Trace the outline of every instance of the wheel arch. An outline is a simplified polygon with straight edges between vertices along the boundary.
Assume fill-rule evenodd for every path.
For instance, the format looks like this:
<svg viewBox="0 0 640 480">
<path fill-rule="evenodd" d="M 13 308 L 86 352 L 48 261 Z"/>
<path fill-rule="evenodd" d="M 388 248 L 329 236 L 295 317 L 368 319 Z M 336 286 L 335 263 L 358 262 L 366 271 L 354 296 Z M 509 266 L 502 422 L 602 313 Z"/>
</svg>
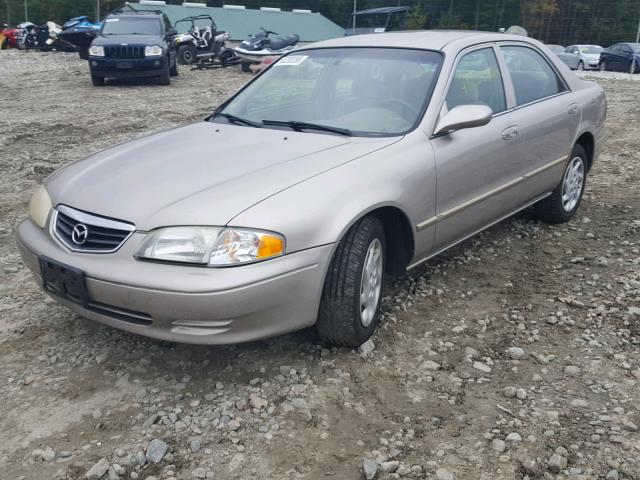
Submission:
<svg viewBox="0 0 640 480">
<path fill-rule="evenodd" d="M 587 131 L 581 134 L 576 140 L 575 144 L 580 145 L 584 148 L 587 155 L 587 162 L 586 169 L 588 173 L 593 165 L 595 150 L 595 139 L 592 133 Z"/>
<path fill-rule="evenodd" d="M 338 239 L 341 240 L 348 231 L 359 221 L 367 216 L 372 216 L 377 218 L 381 222 L 385 232 L 385 236 L 387 255 L 385 271 L 390 274 L 400 274 L 404 272 L 409 264 L 414 255 L 415 249 L 415 240 L 413 230 L 408 216 L 401 208 L 396 205 L 388 204 L 376 205 L 362 212 L 358 215 L 347 225 L 343 229 Z"/>
</svg>

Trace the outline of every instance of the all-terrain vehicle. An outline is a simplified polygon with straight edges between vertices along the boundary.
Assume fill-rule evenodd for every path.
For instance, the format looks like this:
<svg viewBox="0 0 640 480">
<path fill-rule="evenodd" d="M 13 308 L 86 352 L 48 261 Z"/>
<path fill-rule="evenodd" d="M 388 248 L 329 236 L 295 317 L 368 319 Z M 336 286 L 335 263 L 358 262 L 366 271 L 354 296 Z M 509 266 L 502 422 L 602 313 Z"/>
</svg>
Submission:
<svg viewBox="0 0 640 480">
<path fill-rule="evenodd" d="M 197 64 L 200 68 L 219 68 L 238 64 L 239 60 L 232 49 L 226 48 L 225 44 L 229 37 L 228 33 L 218 30 L 213 18 L 209 15 L 203 14 L 180 19 L 175 23 L 176 29 L 180 23 L 186 23 L 190 25 L 187 33 L 178 34 L 175 38 L 177 49 L 178 63 L 185 65 Z"/>
<path fill-rule="evenodd" d="M 98 35 L 91 43 L 88 60 L 93 84 L 97 86 L 103 86 L 106 78 L 157 77 L 162 85 L 170 85 L 170 76 L 178 75 L 175 37 L 177 32 L 163 12 L 122 10 L 111 14 L 106 17 Z"/>
</svg>

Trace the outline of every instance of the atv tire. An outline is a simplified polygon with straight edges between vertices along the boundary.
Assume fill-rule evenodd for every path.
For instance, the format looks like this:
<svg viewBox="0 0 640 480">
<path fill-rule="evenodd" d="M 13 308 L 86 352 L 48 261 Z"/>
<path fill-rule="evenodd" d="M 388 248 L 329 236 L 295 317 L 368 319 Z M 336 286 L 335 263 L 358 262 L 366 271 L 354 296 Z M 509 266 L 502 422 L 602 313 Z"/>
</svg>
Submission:
<svg viewBox="0 0 640 480">
<path fill-rule="evenodd" d="M 196 54 L 196 48 L 191 45 L 180 45 L 177 51 L 177 62 L 182 65 L 190 65 L 195 63 L 197 57 Z"/>
<path fill-rule="evenodd" d="M 241 68 L 243 72 L 248 73 L 252 73 L 251 67 L 252 63 L 247 61 L 242 61 L 241 64 Z"/>
</svg>

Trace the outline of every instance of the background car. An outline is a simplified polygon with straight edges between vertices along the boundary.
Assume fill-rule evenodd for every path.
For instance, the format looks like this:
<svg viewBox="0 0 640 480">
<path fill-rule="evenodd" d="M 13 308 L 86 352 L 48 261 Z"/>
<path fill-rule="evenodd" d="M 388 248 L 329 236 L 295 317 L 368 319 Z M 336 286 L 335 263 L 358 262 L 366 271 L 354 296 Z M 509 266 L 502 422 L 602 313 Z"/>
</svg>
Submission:
<svg viewBox="0 0 640 480">
<path fill-rule="evenodd" d="M 600 55 L 599 66 L 600 70 L 605 71 L 616 71 L 636 73 L 640 72 L 640 43 L 620 43 L 603 50 Z"/>
<path fill-rule="evenodd" d="M 568 55 L 565 47 L 558 45 L 548 44 L 550 45 L 546 45 L 549 49 L 565 63 L 570 69 L 575 70 L 578 68 L 578 64 L 579 60 L 578 56 L 574 55 Z"/>
<path fill-rule="evenodd" d="M 0 30 L 0 49 L 15 48 L 17 45 L 17 36 L 20 30 L 17 28 L 10 28 L 6 26 Z"/>
<path fill-rule="evenodd" d="M 595 70 L 599 68 L 600 53 L 602 52 L 603 47 L 596 45 L 572 45 L 567 47 L 565 52 L 558 56 L 568 64 L 573 64 L 577 59 L 576 68 L 578 70 Z"/>
</svg>

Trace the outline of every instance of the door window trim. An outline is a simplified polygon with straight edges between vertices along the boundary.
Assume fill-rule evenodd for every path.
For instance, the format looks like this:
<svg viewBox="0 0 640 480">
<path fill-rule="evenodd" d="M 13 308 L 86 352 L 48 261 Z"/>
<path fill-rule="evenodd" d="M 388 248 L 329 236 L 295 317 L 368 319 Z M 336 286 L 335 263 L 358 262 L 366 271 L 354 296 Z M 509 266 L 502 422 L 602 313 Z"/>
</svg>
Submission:
<svg viewBox="0 0 640 480">
<path fill-rule="evenodd" d="M 436 119 L 431 132 L 430 139 L 439 136 L 434 133 L 439 121 L 442 117 L 443 109 L 457 68 L 462 58 L 469 53 L 479 50 L 486 49 L 491 49 L 496 59 L 505 96 L 505 103 L 506 109 L 501 112 L 493 113 L 492 118 L 503 114 L 510 111 L 510 96 L 514 93 L 508 91 L 505 76 L 505 72 L 501 64 L 501 59 L 495 42 L 487 42 L 489 43 L 478 44 L 470 46 L 462 50 L 458 53 L 450 70 L 446 82 L 444 92 L 438 106 Z M 509 77 L 509 83 L 511 82 Z"/>
<path fill-rule="evenodd" d="M 509 87 L 511 88 L 514 102 L 513 107 L 504 112 L 500 112 L 502 114 L 517 110 L 567 94 L 571 93 L 572 91 L 567 81 L 557 68 L 555 64 L 547 57 L 547 55 L 535 46 L 530 44 L 511 41 L 507 41 L 505 42 L 497 42 L 496 45 L 500 58 L 504 65 L 509 81 Z M 510 72 L 509 72 L 503 55 L 501 49 L 504 46 L 512 46 L 529 48 L 541 55 L 544 60 L 550 67 L 565 87 L 565 90 L 561 92 L 534 100 L 521 105 L 516 105 L 515 89 L 512 82 Z"/>
</svg>

